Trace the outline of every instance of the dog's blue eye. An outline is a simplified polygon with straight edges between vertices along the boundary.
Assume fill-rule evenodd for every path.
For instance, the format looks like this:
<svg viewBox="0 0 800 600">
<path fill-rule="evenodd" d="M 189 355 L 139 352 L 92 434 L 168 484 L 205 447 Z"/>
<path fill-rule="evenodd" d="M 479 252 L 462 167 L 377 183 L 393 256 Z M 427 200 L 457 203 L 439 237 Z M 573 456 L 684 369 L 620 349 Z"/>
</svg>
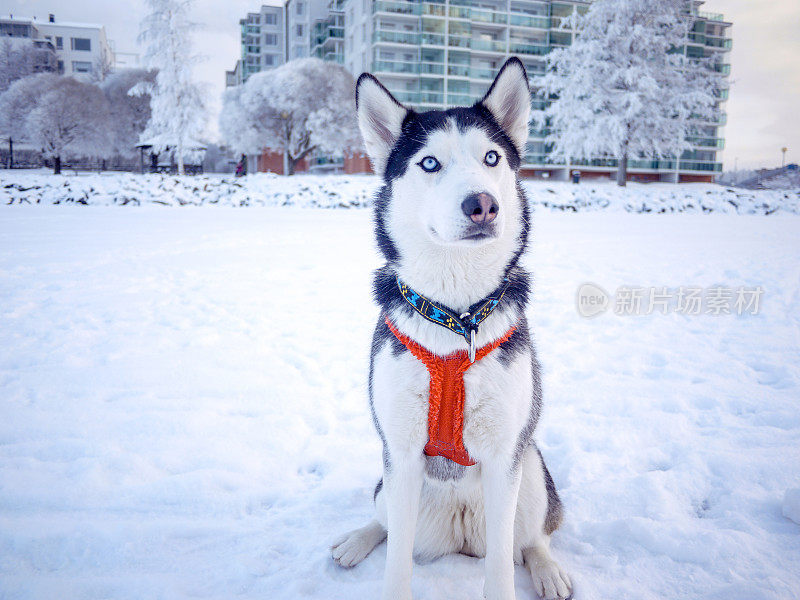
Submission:
<svg viewBox="0 0 800 600">
<path fill-rule="evenodd" d="M 492 167 L 496 166 L 499 162 L 500 156 L 496 151 L 490 150 L 492 151 L 487 152 L 484 159 L 485 164 Z"/>
<path fill-rule="evenodd" d="M 424 171 L 429 172 L 434 172 L 438 171 L 441 167 L 441 165 L 437 159 L 431 156 L 424 157 L 418 164 Z"/>
</svg>

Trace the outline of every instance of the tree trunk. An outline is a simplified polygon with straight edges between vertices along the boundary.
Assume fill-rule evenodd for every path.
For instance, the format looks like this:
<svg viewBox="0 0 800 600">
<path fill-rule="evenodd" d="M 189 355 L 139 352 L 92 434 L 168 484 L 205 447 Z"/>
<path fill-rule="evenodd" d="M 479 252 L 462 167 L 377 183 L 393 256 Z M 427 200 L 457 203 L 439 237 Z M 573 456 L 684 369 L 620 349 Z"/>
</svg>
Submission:
<svg viewBox="0 0 800 600">
<path fill-rule="evenodd" d="M 13 140 L 10 136 L 9 139 L 9 150 L 8 169 L 13 169 Z"/>
<path fill-rule="evenodd" d="M 292 175 L 294 172 L 294 167 L 291 159 L 289 155 L 288 151 L 284 151 L 283 158 L 283 175 L 287 176 L 288 175 Z"/>
<path fill-rule="evenodd" d="M 178 175 L 181 176 L 185 175 L 185 169 L 183 155 L 183 144 L 179 143 L 176 150 L 177 154 L 177 165 Z"/>
<path fill-rule="evenodd" d="M 61 157 L 57 155 L 54 159 L 54 174 L 57 175 L 61 174 Z"/>
<path fill-rule="evenodd" d="M 627 181 L 628 159 L 627 153 L 624 153 L 618 162 L 617 181 L 617 185 L 621 187 L 625 187 Z"/>
</svg>

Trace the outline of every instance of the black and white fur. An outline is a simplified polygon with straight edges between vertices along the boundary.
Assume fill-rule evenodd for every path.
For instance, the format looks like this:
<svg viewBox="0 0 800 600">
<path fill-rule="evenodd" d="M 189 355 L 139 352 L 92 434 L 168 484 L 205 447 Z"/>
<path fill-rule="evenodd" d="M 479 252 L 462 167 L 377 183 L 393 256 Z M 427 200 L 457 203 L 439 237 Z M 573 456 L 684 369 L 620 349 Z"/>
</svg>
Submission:
<svg viewBox="0 0 800 600">
<path fill-rule="evenodd" d="M 514 563 L 527 565 L 536 589 L 543 598 L 567 598 L 571 593 L 571 581 L 550 556 L 549 539 L 562 520 L 562 505 L 533 437 L 542 404 L 539 368 L 524 311 L 529 295 L 529 275 L 517 262 L 525 250 L 529 232 L 529 208 L 516 176 L 528 135 L 530 96 L 526 73 L 519 59 L 508 59 L 483 100 L 472 107 L 417 113 L 404 107 L 369 73 L 360 76 L 356 91 L 359 124 L 372 165 L 385 181 L 376 199 L 375 228 L 378 244 L 388 263 L 375 273 L 374 295 L 381 308 L 404 334 L 439 356 L 467 349 L 463 338 L 417 314 L 400 296 L 395 281 L 396 274 L 416 291 L 459 312 L 495 290 L 506 275 L 512 282 L 502 302 L 480 326 L 476 346 L 483 346 L 503 336 L 514 325 L 517 330 L 503 345 L 466 371 L 463 442 L 477 465 L 467 468 L 440 457 L 426 457 L 429 371 L 396 339 L 380 317 L 373 336 L 369 380 L 370 404 L 375 425 L 383 443 L 384 474 L 375 491 L 376 520 L 346 535 L 332 547 L 333 559 L 346 568 L 357 564 L 388 536 L 383 599 L 411 600 L 412 555 L 424 560 L 456 552 L 485 558 L 484 596 L 489 600 L 514 600 Z M 494 221 L 478 230 L 461 205 L 470 194 L 490 194 L 500 208 Z M 434 157 L 441 167 L 433 173 L 421 168 L 425 158 Z"/>
</svg>

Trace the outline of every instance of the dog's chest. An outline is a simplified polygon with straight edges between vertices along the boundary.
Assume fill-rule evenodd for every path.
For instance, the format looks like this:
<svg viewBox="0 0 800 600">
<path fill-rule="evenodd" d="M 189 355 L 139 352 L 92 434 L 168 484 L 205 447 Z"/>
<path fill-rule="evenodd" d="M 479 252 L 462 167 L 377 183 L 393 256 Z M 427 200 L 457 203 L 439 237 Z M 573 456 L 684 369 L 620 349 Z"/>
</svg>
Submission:
<svg viewBox="0 0 800 600">
<path fill-rule="evenodd" d="M 499 450 L 511 443 L 516 443 L 516 436 L 526 421 L 530 411 L 531 391 L 530 360 L 521 355 L 509 364 L 504 364 L 499 358 L 499 352 L 495 351 L 469 367 L 463 376 L 464 396 L 462 438 L 467 451 L 476 459 L 487 452 Z M 425 365 L 406 351 L 398 356 L 386 351 L 380 353 L 375 364 L 375 393 L 374 402 L 376 415 L 390 444 L 394 441 L 413 450 L 423 447 L 428 439 L 429 399 L 431 377 Z"/>
</svg>

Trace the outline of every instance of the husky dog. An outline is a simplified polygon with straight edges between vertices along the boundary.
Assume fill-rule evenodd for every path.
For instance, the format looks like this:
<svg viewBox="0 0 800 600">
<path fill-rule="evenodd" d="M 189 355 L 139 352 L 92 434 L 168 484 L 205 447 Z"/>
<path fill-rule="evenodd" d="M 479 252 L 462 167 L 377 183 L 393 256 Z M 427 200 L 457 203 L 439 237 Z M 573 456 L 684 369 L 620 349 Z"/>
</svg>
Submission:
<svg viewBox="0 0 800 600">
<path fill-rule="evenodd" d="M 569 597 L 572 591 L 570 579 L 549 555 L 549 538 L 562 520 L 562 507 L 551 476 L 533 439 L 542 404 L 539 368 L 524 311 L 529 295 L 529 274 L 518 264 L 529 239 L 529 207 L 516 177 L 529 133 L 530 93 L 525 68 L 517 58 L 507 60 L 484 98 L 473 106 L 418 113 L 401 105 L 372 74 L 361 74 L 356 87 L 358 121 L 370 160 L 384 181 L 375 203 L 375 234 L 386 264 L 375 273 L 374 295 L 382 310 L 372 341 L 369 381 L 370 405 L 375 426 L 383 444 L 383 477 L 375 489 L 376 517 L 371 523 L 342 537 L 332 548 L 333 559 L 341 566 L 352 568 L 388 536 L 383 595 L 384 600 L 411 600 L 412 555 L 426 561 L 452 552 L 485 558 L 484 596 L 489 600 L 514 600 L 514 563 L 527 565 L 539 595 L 548 599 Z M 485 298 L 496 298 L 496 307 L 472 331 L 469 368 L 463 373 L 460 443 L 474 466 L 429 453 L 429 397 L 433 375 L 410 349 L 441 357 L 467 352 L 469 339 L 419 311 L 419 304 L 450 308 L 454 328 L 466 322 L 470 308 Z M 489 347 L 488 353 L 475 359 L 475 348 Z"/>
</svg>

